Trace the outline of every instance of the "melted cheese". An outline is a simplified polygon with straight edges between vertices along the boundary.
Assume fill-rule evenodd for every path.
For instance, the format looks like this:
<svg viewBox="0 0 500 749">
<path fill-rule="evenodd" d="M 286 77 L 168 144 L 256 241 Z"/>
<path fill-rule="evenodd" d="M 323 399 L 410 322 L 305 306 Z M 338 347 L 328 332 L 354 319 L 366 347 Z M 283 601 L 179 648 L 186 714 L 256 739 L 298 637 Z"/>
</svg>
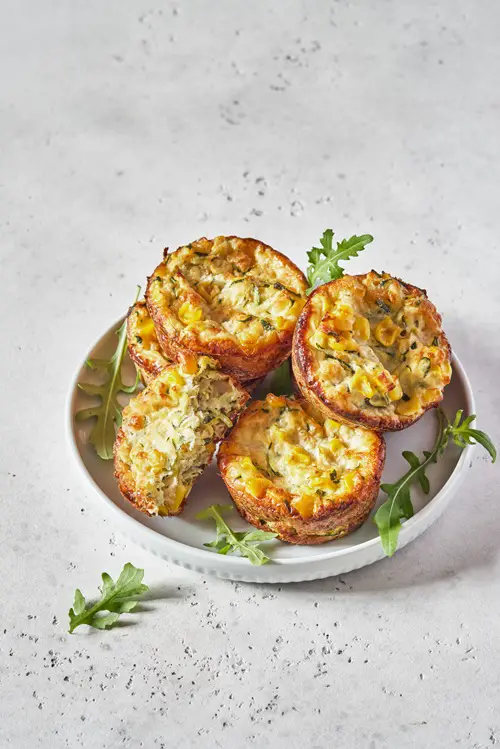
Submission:
<svg viewBox="0 0 500 749">
<path fill-rule="evenodd" d="M 235 238 L 218 237 L 213 240 L 201 239 L 166 256 L 165 261 L 154 272 L 149 292 L 152 302 L 166 315 L 182 340 L 183 333 L 195 333 L 201 342 L 212 340 L 229 340 L 239 345 L 247 353 L 263 345 L 269 345 L 279 340 L 279 333 L 292 331 L 305 302 L 306 283 L 302 273 L 290 263 L 286 263 L 280 255 L 270 248 L 252 241 Z"/>
<path fill-rule="evenodd" d="M 312 311 L 305 337 L 306 344 L 312 357 L 313 368 L 329 400 L 333 402 L 348 402 L 357 409 L 372 410 L 381 415 L 413 415 L 430 401 L 430 394 L 440 396 L 442 389 L 450 381 L 451 371 L 448 348 L 434 309 L 423 293 L 416 289 L 406 287 L 393 277 L 373 271 L 365 276 L 346 278 L 347 283 L 338 282 L 324 286 L 322 291 L 311 298 Z"/>
<path fill-rule="evenodd" d="M 347 495 L 356 490 L 374 473 L 373 455 L 379 450 L 380 439 L 376 434 L 365 429 L 344 425 L 330 419 L 326 419 L 305 402 L 268 394 L 266 400 L 254 403 L 242 416 L 223 447 L 224 455 L 231 455 L 227 473 L 232 483 L 259 499 L 276 489 L 285 492 L 291 505 L 305 518 L 309 518 L 324 504 L 344 502 Z"/>
</svg>

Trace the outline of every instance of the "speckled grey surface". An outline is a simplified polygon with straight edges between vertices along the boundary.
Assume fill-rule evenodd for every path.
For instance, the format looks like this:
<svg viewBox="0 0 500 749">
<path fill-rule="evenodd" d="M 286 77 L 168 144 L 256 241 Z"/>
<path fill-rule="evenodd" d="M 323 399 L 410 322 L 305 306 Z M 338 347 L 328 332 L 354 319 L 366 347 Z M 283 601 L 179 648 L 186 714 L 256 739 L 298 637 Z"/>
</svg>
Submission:
<svg viewBox="0 0 500 749">
<path fill-rule="evenodd" d="M 83 486 L 64 445 L 63 412 L 68 382 L 86 347 L 129 305 L 135 286 L 155 265 L 162 250 L 203 234 L 231 233 L 256 236 L 299 259 L 328 225 L 342 234 L 370 231 L 377 240 L 351 268 L 382 267 L 428 289 L 444 316 L 446 329 L 474 384 L 481 425 L 500 441 L 497 338 L 500 313 L 498 243 L 500 6 L 497 2 L 239 2 L 57 2 L 4 2 L 1 31 L 2 79 L 2 283 L 0 327 L 2 339 L 1 582 L 0 746 L 17 748 L 220 747 L 324 748 L 491 747 L 500 742 L 499 506 L 498 471 L 479 453 L 459 495 L 434 528 L 394 558 L 338 579 L 280 587 L 260 587 L 210 580 L 165 564 L 121 539 Z M 102 570 L 116 574 L 127 559 L 144 568 L 153 593 L 144 610 L 113 631 L 66 634 L 67 612 L 75 586 L 92 595 Z"/>
</svg>

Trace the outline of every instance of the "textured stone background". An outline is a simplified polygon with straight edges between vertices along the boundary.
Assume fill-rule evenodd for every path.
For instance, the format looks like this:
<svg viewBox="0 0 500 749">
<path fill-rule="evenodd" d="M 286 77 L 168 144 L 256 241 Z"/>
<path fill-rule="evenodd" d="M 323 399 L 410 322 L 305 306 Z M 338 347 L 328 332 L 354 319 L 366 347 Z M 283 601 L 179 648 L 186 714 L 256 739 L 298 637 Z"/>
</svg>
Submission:
<svg viewBox="0 0 500 749">
<path fill-rule="evenodd" d="M 174 246 L 203 234 L 232 233 L 259 237 L 299 259 L 328 225 L 342 234 L 370 231 L 377 241 L 351 268 L 383 267 L 428 289 L 445 317 L 447 332 L 473 380 L 481 425 L 500 441 L 498 379 L 499 260 L 498 255 L 500 97 L 499 4 L 493 1 L 379 2 L 202 2 L 3 0 L 1 28 L 1 228 L 2 287 L 0 325 L 2 340 L 1 501 L 0 747 L 218 748 L 322 748 L 490 747 L 500 742 L 499 561 L 498 471 L 479 453 L 457 498 L 434 528 L 393 559 L 338 579 L 279 587 L 230 584 L 172 568 L 116 536 L 76 473 L 65 446 L 63 408 L 70 377 L 89 344 L 128 306 L 136 284 L 155 266 L 164 245 Z M 115 574 L 128 559 L 144 568 L 153 593 L 145 611 L 114 631 L 66 634 L 67 612 L 75 586 L 91 595 L 103 569 Z"/>
</svg>

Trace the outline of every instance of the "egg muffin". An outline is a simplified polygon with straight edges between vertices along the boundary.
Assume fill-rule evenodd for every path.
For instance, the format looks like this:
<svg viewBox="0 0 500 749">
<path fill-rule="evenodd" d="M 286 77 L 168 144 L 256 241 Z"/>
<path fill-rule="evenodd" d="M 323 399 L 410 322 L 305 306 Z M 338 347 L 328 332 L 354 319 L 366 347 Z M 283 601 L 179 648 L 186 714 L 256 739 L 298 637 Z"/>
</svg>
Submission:
<svg viewBox="0 0 500 749">
<path fill-rule="evenodd" d="M 394 431 L 408 427 L 442 400 L 444 388 L 451 380 L 451 350 L 441 326 L 441 318 L 435 307 L 428 299 L 425 291 L 384 273 L 371 272 L 364 275 L 346 276 L 321 286 L 311 294 L 298 322 L 294 336 L 292 360 L 295 377 L 303 395 L 327 415 L 379 431 Z"/>
<path fill-rule="evenodd" d="M 145 384 L 147 384 L 172 362 L 162 351 L 158 340 L 153 322 L 148 312 L 145 301 L 139 301 L 131 307 L 127 319 L 127 332 L 128 352 Z"/>
<path fill-rule="evenodd" d="M 132 399 L 123 411 L 123 420 L 115 441 L 114 456 L 115 475 L 122 495 L 147 515 L 178 515 L 182 510 L 194 483 L 211 460 L 217 445 L 236 419 L 249 397 L 247 391 L 228 375 L 220 371 L 216 362 L 207 357 L 190 357 L 177 364 L 172 364 L 161 371 L 142 392 Z"/>
<path fill-rule="evenodd" d="M 265 400 L 253 402 L 240 418 L 239 422 L 219 448 L 218 463 L 222 477 L 241 515 L 254 526 L 277 533 L 281 540 L 296 544 L 319 544 L 343 537 L 357 529 L 366 519 L 376 500 L 385 458 L 385 444 L 382 436 L 372 431 L 347 425 L 328 418 L 306 401 L 270 394 Z"/>
<path fill-rule="evenodd" d="M 171 253 L 165 252 L 164 260 L 156 269 L 149 279 L 146 295 L 148 308 L 155 325 L 160 344 L 168 358 L 176 359 L 180 352 L 209 355 L 219 361 L 222 369 L 243 382 L 258 379 L 279 365 L 290 354 L 294 327 L 305 302 L 306 280 L 304 275 L 287 257 L 254 239 L 242 239 L 235 237 L 217 237 L 212 240 L 202 238 Z"/>
</svg>

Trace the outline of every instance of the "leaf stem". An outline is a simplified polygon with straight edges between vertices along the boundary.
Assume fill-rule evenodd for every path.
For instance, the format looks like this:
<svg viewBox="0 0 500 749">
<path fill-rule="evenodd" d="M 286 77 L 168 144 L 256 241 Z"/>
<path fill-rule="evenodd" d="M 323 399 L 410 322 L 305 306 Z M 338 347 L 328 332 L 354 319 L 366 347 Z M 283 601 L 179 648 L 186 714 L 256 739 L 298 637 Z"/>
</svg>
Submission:
<svg viewBox="0 0 500 749">
<path fill-rule="evenodd" d="M 448 427 L 442 428 L 446 417 L 440 407 L 437 411 L 439 425 L 438 434 L 431 452 L 424 452 L 424 459 L 418 466 L 409 469 L 407 473 L 398 481 L 398 488 L 394 494 L 391 501 L 390 508 L 391 513 L 397 500 L 406 487 L 410 485 L 418 474 L 427 467 L 430 463 L 435 462 L 439 454 L 446 446 L 448 439 Z"/>
</svg>

